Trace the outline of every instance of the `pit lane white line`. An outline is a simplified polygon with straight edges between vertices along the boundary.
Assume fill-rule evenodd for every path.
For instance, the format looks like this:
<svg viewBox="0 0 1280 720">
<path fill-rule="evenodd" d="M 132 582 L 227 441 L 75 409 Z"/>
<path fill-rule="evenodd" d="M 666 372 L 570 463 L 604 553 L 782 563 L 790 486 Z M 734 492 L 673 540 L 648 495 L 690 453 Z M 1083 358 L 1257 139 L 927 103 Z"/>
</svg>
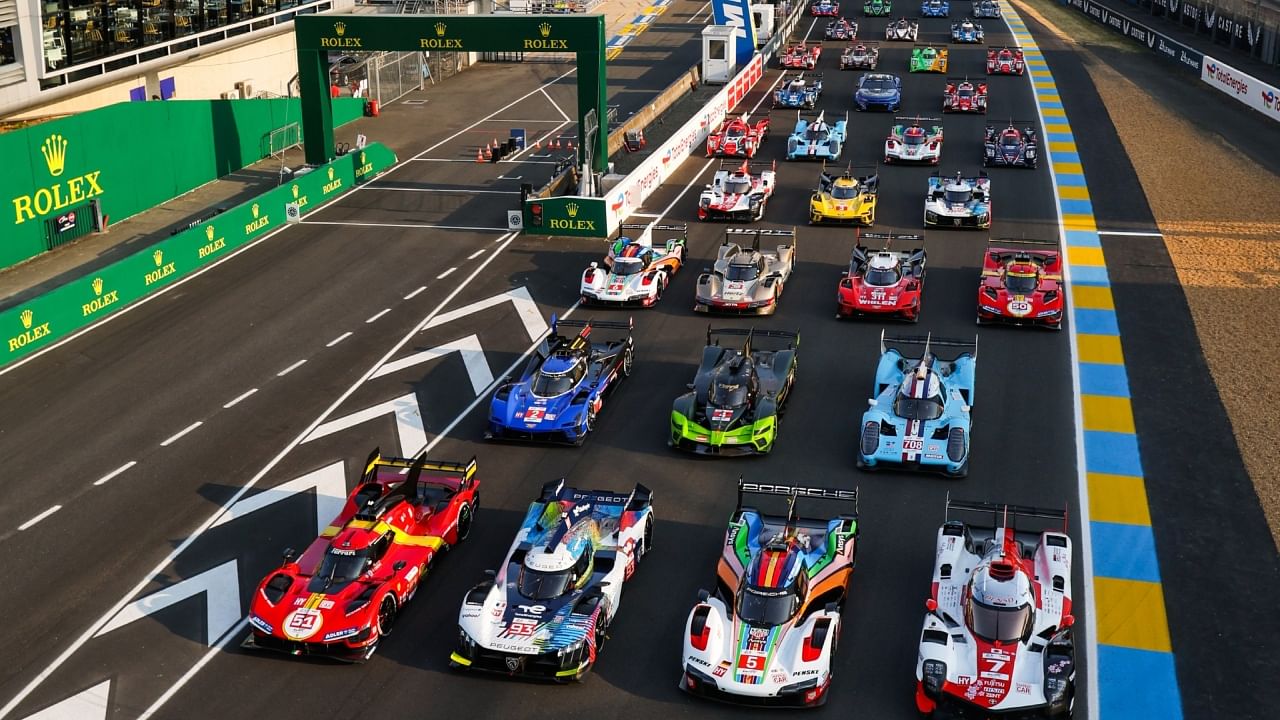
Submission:
<svg viewBox="0 0 1280 720">
<path fill-rule="evenodd" d="M 440 193 L 469 194 L 484 194 L 517 195 L 521 193 L 517 190 L 491 190 L 456 188 L 418 188 L 395 186 L 386 186 L 380 185 L 373 188 L 379 190 L 405 192 Z"/>
<path fill-rule="evenodd" d="M 353 334 L 350 330 L 346 332 L 327 343 L 326 346 L 330 348 L 333 347 L 349 337 Z M 419 292 L 420 291 L 426 288 L 420 288 Z M 412 294 L 415 294 L 419 291 L 414 291 L 416 292 Z M 407 296 L 406 299 L 410 299 Z"/>
<path fill-rule="evenodd" d="M 403 300 L 409 300 L 415 297 L 427 289 L 427 286 L 424 285 L 404 296 Z M 351 335 L 348 332 L 347 335 Z"/>
<path fill-rule="evenodd" d="M 534 123 L 544 123 L 548 124 L 562 122 L 554 119 L 540 119 L 536 120 L 530 119 L 517 119 L 495 118 L 488 121 L 489 122 L 525 123 L 531 124 Z"/>
<path fill-rule="evenodd" d="M 455 272 L 457 269 L 456 267 L 452 267 L 437 276 L 437 279 L 443 279 Z"/>
<path fill-rule="evenodd" d="M 443 158 L 412 158 L 411 162 L 443 162 L 458 163 L 481 164 L 492 164 L 489 160 L 482 163 L 478 163 L 473 159 Z M 508 163 L 554 165 L 557 161 L 523 160 L 517 160 L 505 159 L 498 162 L 500 163 Z"/>
<path fill-rule="evenodd" d="M 223 405 L 223 409 L 229 409 L 240 403 L 240 402 L 258 392 L 258 388 L 252 388 Z"/>
<path fill-rule="evenodd" d="M 409 228 L 434 229 L 443 229 L 482 232 L 497 232 L 508 233 L 510 228 L 463 226 L 424 224 L 392 223 L 337 221 L 303 221 L 299 224 L 339 226 L 374 227 Z"/>
<path fill-rule="evenodd" d="M 18 531 L 25 531 L 58 511 L 64 506 L 60 505 L 55 505 L 27 521 L 18 527 Z"/>
<path fill-rule="evenodd" d="M 114 470 L 93 483 L 94 486 L 101 486 L 138 464 L 137 461 L 129 461 L 129 462 Z"/>
<path fill-rule="evenodd" d="M 366 324 L 370 324 L 376 321 L 388 313 L 391 312 L 391 308 L 384 308 L 383 310 L 368 318 L 365 322 Z"/>
<path fill-rule="evenodd" d="M 710 0 L 708 2 L 704 3 L 690 18 L 685 21 L 684 20 L 685 24 L 689 24 L 695 21 L 703 12 L 709 8 L 710 4 Z"/>
<path fill-rule="evenodd" d="M 467 257 L 468 260 L 474 260 L 488 250 L 483 248 L 478 250 L 472 254 Z"/>
<path fill-rule="evenodd" d="M 1141 237 L 1164 237 L 1163 233 L 1159 232 L 1119 231 L 1102 231 L 1100 230 L 1095 233 L 1101 236 L 1118 236 Z"/>
<path fill-rule="evenodd" d="M 307 359 L 304 358 L 287 367 L 276 374 L 278 378 L 279 377 L 283 377 L 307 362 Z"/>
<path fill-rule="evenodd" d="M 197 421 L 170 437 L 161 443 L 161 447 L 167 447 L 191 432 L 203 425 L 203 421 Z"/>
<path fill-rule="evenodd" d="M 546 91 L 545 86 L 539 90 L 557 111 L 559 112 L 563 120 L 567 122 L 572 122 L 571 118 L 567 115 L 564 111 Z"/>
</svg>

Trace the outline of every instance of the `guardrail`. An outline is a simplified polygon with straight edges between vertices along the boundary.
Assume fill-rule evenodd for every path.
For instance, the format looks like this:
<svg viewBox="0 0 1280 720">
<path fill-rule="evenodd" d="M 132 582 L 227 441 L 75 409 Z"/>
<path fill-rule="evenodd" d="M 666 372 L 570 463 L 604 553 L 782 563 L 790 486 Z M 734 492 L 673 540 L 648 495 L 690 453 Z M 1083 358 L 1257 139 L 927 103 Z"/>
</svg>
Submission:
<svg viewBox="0 0 1280 720">
<path fill-rule="evenodd" d="M 643 130 L 664 113 L 676 102 L 700 83 L 700 65 L 695 65 L 683 74 L 656 97 L 653 102 L 648 104 L 608 134 L 608 153 L 611 158 L 622 149 L 625 133 L 634 130 Z"/>
<path fill-rule="evenodd" d="M 99 321 L 207 265 L 286 223 L 286 205 L 297 205 L 302 215 L 370 180 L 397 161 L 394 153 L 383 145 L 375 143 L 352 152 L 261 195 L 97 271 L 91 275 L 66 284 L 0 313 L 0 367 L 5 366 Z"/>
<path fill-rule="evenodd" d="M 1189 71 L 1200 73 L 1205 57 L 1201 52 L 1174 40 L 1168 36 L 1158 32 L 1126 15 L 1115 11 L 1108 7 L 1088 0 L 1066 0 L 1065 4 L 1075 8 L 1083 14 L 1164 58 L 1178 64 Z"/>
<path fill-rule="evenodd" d="M 1266 83 L 1211 56 L 1205 56 L 1201 72 L 1201 81 L 1272 119 L 1280 121 L 1280 88 Z"/>
</svg>

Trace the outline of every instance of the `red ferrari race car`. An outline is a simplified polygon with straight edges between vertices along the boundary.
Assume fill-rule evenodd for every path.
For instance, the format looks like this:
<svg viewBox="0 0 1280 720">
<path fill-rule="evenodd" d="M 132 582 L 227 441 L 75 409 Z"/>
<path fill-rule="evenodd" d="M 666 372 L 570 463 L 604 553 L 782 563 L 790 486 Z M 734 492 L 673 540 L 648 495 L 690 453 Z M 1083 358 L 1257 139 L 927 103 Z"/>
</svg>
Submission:
<svg viewBox="0 0 1280 720">
<path fill-rule="evenodd" d="M 926 260 L 923 235 L 858 233 L 858 242 L 851 254 L 849 269 L 839 283 L 837 295 L 837 318 L 861 316 L 890 316 L 913 322 L 918 321 L 921 307 Z M 884 240 L 883 250 L 871 251 L 861 244 L 861 240 Z M 894 240 L 920 244 L 914 248 L 899 250 L 890 248 Z"/>
<path fill-rule="evenodd" d="M 820 43 L 809 44 L 803 41 L 788 46 L 780 58 L 781 65 L 785 68 L 813 70 L 816 66 L 821 53 L 822 48 Z"/>
<path fill-rule="evenodd" d="M 987 50 L 986 71 L 988 75 L 1023 75 L 1025 71 L 1024 55 L 1022 50 L 1017 48 L 1003 47 L 999 48 L 991 48 Z"/>
<path fill-rule="evenodd" d="M 476 459 L 463 463 L 383 457 L 376 449 L 369 457 L 362 478 L 337 517 L 298 558 L 291 549 L 285 552 L 283 565 L 268 574 L 252 596 L 248 620 L 251 631 L 242 646 L 279 651 L 295 655 L 318 655 L 359 663 L 372 656 L 380 640 L 390 632 L 400 609 L 412 598 L 438 555 L 468 537 L 479 500 L 479 479 L 475 479 Z"/>
<path fill-rule="evenodd" d="M 977 323 L 998 322 L 1019 325 L 1031 325 L 1060 330 L 1064 311 L 1064 291 L 1062 287 L 1062 266 L 1060 253 L 1056 242 L 1005 239 L 992 239 L 984 258 L 982 275 L 978 291 Z"/>
<path fill-rule="evenodd" d="M 973 82 L 966 78 L 948 78 L 945 89 L 942 108 L 944 112 L 987 113 L 988 85 L 984 82 Z"/>
<path fill-rule="evenodd" d="M 768 117 L 759 120 L 752 125 L 746 113 L 738 118 L 727 119 L 708 136 L 706 153 L 708 157 L 716 156 L 753 158 L 760 146 L 767 137 L 770 121 Z"/>
</svg>

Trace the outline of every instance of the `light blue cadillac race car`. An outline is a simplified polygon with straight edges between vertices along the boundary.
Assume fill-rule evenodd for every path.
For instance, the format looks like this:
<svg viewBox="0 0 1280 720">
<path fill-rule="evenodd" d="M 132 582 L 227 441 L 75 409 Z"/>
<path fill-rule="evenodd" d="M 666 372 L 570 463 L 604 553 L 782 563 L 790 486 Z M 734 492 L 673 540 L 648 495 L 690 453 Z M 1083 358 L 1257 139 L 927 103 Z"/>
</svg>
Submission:
<svg viewBox="0 0 1280 720">
<path fill-rule="evenodd" d="M 855 108 L 860 111 L 875 109 L 882 109 L 890 112 L 899 110 L 902 98 L 900 78 L 895 75 L 883 73 L 868 73 L 860 76 L 854 98 Z"/>
<path fill-rule="evenodd" d="M 811 119 L 804 117 L 805 113 L 798 111 L 796 127 L 788 139 L 786 160 L 807 159 L 834 160 L 839 159 L 846 137 L 847 116 L 831 125 L 825 121 L 825 110 Z"/>
<path fill-rule="evenodd" d="M 971 416 L 974 398 L 977 339 L 971 342 L 920 337 L 887 337 L 881 332 L 881 354 L 876 373 L 874 392 L 861 422 L 857 467 L 870 470 L 886 467 L 941 472 L 953 478 L 967 475 L 970 450 Z M 955 349 L 957 353 L 951 360 L 943 360 L 934 354 L 937 348 Z M 920 355 L 904 354 L 903 349 L 924 346 Z"/>
<path fill-rule="evenodd" d="M 921 6 L 920 15 L 923 17 L 949 17 L 949 0 L 923 0 Z"/>
<path fill-rule="evenodd" d="M 779 88 L 774 92 L 773 107 L 790 108 L 814 108 L 823 91 L 822 73 L 807 76 L 802 72 L 784 76 Z"/>
<path fill-rule="evenodd" d="M 971 19 L 966 18 L 961 21 L 953 22 L 951 28 L 951 36 L 952 42 L 959 43 L 982 43 L 984 40 L 984 31 L 982 26 Z"/>
</svg>

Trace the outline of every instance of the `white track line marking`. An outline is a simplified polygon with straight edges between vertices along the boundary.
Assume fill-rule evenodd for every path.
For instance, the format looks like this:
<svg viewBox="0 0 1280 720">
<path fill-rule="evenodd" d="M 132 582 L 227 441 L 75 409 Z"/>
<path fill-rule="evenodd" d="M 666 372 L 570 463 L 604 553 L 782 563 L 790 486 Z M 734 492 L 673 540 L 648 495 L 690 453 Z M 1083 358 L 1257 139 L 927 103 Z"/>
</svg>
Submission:
<svg viewBox="0 0 1280 720">
<path fill-rule="evenodd" d="M 409 300 L 415 297 L 427 289 L 427 286 L 423 285 L 403 297 L 404 300 Z"/>
<path fill-rule="evenodd" d="M 550 119 L 540 119 L 536 120 L 530 119 L 518 119 L 498 118 L 494 118 L 488 121 L 491 122 L 516 123 L 545 123 L 549 124 L 561 122 L 560 120 Z"/>
<path fill-rule="evenodd" d="M 55 505 L 27 521 L 18 527 L 18 531 L 25 531 L 58 511 L 64 506 L 60 505 Z"/>
<path fill-rule="evenodd" d="M 457 267 L 452 267 L 437 276 L 437 279 L 443 279 L 445 278 L 457 270 Z"/>
<path fill-rule="evenodd" d="M 708 2 L 704 3 L 690 18 L 685 21 L 684 20 L 685 24 L 689 24 L 695 21 L 710 5 L 710 0 Z"/>
<path fill-rule="evenodd" d="M 1141 237 L 1164 237 L 1163 233 L 1149 231 L 1145 232 L 1133 231 L 1101 231 L 1096 231 L 1099 236 L 1118 236 Z"/>
<path fill-rule="evenodd" d="M 338 221 L 303 221 L 299 224 L 338 226 L 373 227 L 408 228 L 457 230 L 463 231 L 486 232 L 497 232 L 506 233 L 511 231 L 507 228 L 441 225 L 425 224 L 385 223 Z"/>
<path fill-rule="evenodd" d="M 185 428 L 167 439 L 160 444 L 162 447 L 166 447 L 170 445 L 196 429 L 202 425 L 203 425 L 203 421 L 196 421 L 196 422 Z"/>
<path fill-rule="evenodd" d="M 138 464 L 137 461 L 129 461 L 129 462 L 114 470 L 93 483 L 94 486 L 101 486 L 131 468 Z"/>
<path fill-rule="evenodd" d="M 473 159 L 443 158 L 413 158 L 412 162 L 439 162 L 460 163 L 481 164 L 490 165 L 494 163 L 488 161 L 482 163 L 478 163 Z M 510 159 L 503 159 L 498 163 L 511 163 L 552 165 L 556 164 L 556 161 L 546 160 L 523 160 L 517 161 Z M 518 153 L 511 158 L 518 157 Z"/>
<path fill-rule="evenodd" d="M 278 378 L 279 377 L 283 377 L 307 362 L 307 359 L 304 358 L 287 367 L 276 374 Z"/>
<path fill-rule="evenodd" d="M 351 331 L 348 331 L 335 338 L 326 344 L 326 347 L 333 347 L 349 337 L 353 334 Z"/>
<path fill-rule="evenodd" d="M 519 195 L 520 191 L 516 190 L 510 191 L 461 188 L 416 188 L 396 186 L 377 186 L 371 189 L 388 191 L 434 193 L 477 194 Z"/>
<path fill-rule="evenodd" d="M 573 122 L 573 121 L 547 92 L 546 92 L 545 86 L 539 89 L 539 90 L 559 113 L 565 122 Z"/>
<path fill-rule="evenodd" d="M 376 321 L 391 311 L 391 308 L 384 308 L 383 310 L 368 318 L 365 322 L 366 324 L 370 324 Z"/>
<path fill-rule="evenodd" d="M 484 253 L 487 250 L 483 248 L 479 250 L 468 256 L 467 260 L 471 260 L 475 259 Z"/>
<path fill-rule="evenodd" d="M 258 388 L 252 388 L 223 405 L 223 409 L 229 409 L 240 403 L 240 402 L 258 392 Z"/>
</svg>

